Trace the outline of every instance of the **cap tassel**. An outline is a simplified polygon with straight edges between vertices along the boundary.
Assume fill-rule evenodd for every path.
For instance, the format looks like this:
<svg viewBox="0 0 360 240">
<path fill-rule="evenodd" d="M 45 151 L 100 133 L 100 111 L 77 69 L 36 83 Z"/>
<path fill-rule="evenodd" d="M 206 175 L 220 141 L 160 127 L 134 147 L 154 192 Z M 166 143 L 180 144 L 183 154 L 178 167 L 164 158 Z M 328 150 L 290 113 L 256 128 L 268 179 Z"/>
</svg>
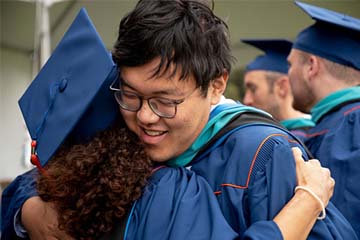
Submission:
<svg viewBox="0 0 360 240">
<path fill-rule="evenodd" d="M 37 143 L 36 140 L 32 140 L 31 145 L 31 155 L 30 162 L 37 167 L 39 171 L 43 174 L 45 174 L 45 170 L 41 165 L 38 157 L 35 151 Z"/>
</svg>

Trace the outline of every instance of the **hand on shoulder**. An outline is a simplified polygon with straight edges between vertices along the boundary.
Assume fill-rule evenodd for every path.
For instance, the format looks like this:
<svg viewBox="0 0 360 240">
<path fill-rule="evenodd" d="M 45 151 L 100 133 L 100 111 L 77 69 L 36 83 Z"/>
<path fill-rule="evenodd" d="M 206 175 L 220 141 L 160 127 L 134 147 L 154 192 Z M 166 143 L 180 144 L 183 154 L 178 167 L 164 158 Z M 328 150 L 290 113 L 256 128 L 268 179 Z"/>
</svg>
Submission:
<svg viewBox="0 0 360 240">
<path fill-rule="evenodd" d="M 296 164 L 296 168 L 297 182 L 298 186 L 301 186 L 310 189 L 314 194 L 320 198 L 326 208 L 329 201 L 333 194 L 335 183 L 334 179 L 332 177 L 329 169 L 321 166 L 320 161 L 316 159 L 311 159 L 307 161 L 304 161 L 301 150 L 297 148 L 292 148 Z"/>
</svg>

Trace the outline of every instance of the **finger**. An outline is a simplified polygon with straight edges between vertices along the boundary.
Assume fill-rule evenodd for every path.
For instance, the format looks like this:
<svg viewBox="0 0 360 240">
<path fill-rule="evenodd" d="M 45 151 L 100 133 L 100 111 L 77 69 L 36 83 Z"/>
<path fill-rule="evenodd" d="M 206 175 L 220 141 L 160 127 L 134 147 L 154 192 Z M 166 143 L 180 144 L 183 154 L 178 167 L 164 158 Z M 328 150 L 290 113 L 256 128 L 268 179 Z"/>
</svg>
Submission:
<svg viewBox="0 0 360 240">
<path fill-rule="evenodd" d="M 331 178 L 331 173 L 329 169 L 327 168 L 323 168 L 323 172 L 324 172 L 326 177 Z"/>
<path fill-rule="evenodd" d="M 334 187 L 336 182 L 335 181 L 333 178 L 330 178 L 331 183 L 332 187 L 333 189 Z"/>
<path fill-rule="evenodd" d="M 335 182 L 334 178 L 331 177 L 331 171 L 327 168 L 322 168 L 322 170 L 324 174 L 324 176 L 326 176 L 329 182 L 331 187 L 333 188 L 335 186 Z"/>
<path fill-rule="evenodd" d="M 296 161 L 304 161 L 302 157 L 302 151 L 297 147 L 293 147 L 292 150 L 295 160 Z"/>
<path fill-rule="evenodd" d="M 306 162 L 308 163 L 315 166 L 320 166 L 321 167 L 320 161 L 317 159 L 311 159 Z"/>
<path fill-rule="evenodd" d="M 334 188 L 336 183 L 334 179 L 332 178 L 330 178 L 332 186 L 331 188 L 330 197 L 330 199 L 333 195 Z"/>
</svg>

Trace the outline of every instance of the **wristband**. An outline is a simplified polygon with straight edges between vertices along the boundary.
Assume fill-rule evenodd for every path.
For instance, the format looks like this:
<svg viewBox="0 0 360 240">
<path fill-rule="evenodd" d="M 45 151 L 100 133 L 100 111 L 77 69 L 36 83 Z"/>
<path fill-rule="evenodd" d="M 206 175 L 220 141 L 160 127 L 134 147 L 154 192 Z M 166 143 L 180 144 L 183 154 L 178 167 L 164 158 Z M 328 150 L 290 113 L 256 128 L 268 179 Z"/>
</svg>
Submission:
<svg viewBox="0 0 360 240">
<path fill-rule="evenodd" d="M 294 192 L 295 192 L 300 189 L 303 190 L 307 192 L 315 198 L 320 204 L 322 209 L 322 213 L 321 216 L 317 217 L 318 220 L 321 220 L 325 218 L 326 217 L 326 213 L 324 205 L 322 201 L 310 188 L 302 186 L 296 186 Z"/>
</svg>

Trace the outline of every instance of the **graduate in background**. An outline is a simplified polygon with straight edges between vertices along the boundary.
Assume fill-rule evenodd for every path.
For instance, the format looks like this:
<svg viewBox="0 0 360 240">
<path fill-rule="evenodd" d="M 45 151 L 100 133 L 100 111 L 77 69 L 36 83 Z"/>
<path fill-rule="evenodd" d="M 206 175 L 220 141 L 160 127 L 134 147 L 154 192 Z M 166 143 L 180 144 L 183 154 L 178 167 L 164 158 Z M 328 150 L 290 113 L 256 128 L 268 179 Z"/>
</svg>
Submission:
<svg viewBox="0 0 360 240">
<path fill-rule="evenodd" d="M 308 4 L 296 2 L 299 7 L 315 20 L 314 24 L 301 31 L 294 42 L 292 50 L 288 58 L 290 64 L 289 73 L 290 81 L 294 97 L 294 107 L 301 111 L 311 113 L 313 121 L 317 124 L 309 132 L 306 144 L 315 157 L 319 159 L 323 165 L 330 169 L 336 182 L 334 195 L 331 200 L 351 223 L 360 238 L 360 235 L 360 120 L 360 19 Z"/>
<path fill-rule="evenodd" d="M 288 69 L 287 57 L 290 52 L 292 44 L 290 41 L 282 39 L 243 39 L 242 42 L 253 46 L 265 52 L 265 54 L 258 56 L 247 65 L 244 77 L 245 93 L 243 100 L 244 104 L 258 108 L 268 112 L 284 126 L 303 141 L 308 130 L 315 125 L 311 120 L 310 116 L 299 111 L 293 108 L 293 98 L 287 73 Z"/>
</svg>

